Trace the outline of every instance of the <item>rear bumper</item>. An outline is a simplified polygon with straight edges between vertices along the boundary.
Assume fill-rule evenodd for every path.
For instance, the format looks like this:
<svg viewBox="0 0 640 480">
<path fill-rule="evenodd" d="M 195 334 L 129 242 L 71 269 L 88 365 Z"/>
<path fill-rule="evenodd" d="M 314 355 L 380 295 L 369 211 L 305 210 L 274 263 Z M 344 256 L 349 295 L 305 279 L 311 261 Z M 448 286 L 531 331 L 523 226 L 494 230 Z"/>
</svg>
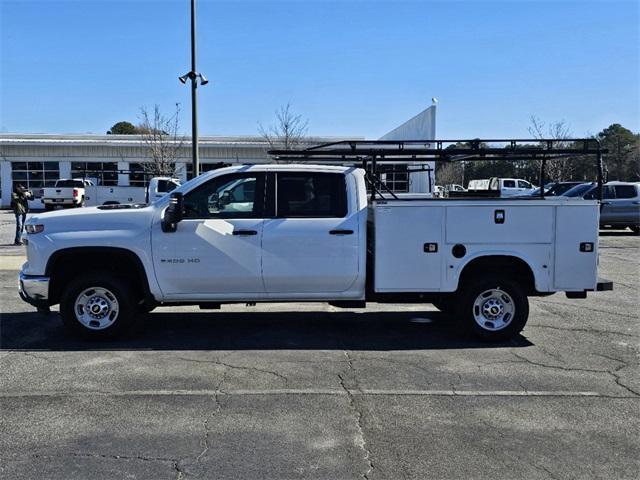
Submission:
<svg viewBox="0 0 640 480">
<path fill-rule="evenodd" d="M 598 277 L 597 281 L 595 291 L 613 291 L 613 282 L 609 280 Z M 567 298 L 574 299 L 582 299 L 587 298 L 587 292 L 595 290 L 585 290 L 583 291 L 565 292 Z"/>
<path fill-rule="evenodd" d="M 38 308 L 45 308 L 49 307 L 49 303 L 48 299 L 49 293 L 49 277 L 39 276 L 30 276 L 20 272 L 19 277 L 19 294 L 22 300 Z"/>
<path fill-rule="evenodd" d="M 596 287 L 596 291 L 609 291 L 613 290 L 613 282 L 609 280 L 601 278 L 598 278 L 597 284 Z"/>
</svg>

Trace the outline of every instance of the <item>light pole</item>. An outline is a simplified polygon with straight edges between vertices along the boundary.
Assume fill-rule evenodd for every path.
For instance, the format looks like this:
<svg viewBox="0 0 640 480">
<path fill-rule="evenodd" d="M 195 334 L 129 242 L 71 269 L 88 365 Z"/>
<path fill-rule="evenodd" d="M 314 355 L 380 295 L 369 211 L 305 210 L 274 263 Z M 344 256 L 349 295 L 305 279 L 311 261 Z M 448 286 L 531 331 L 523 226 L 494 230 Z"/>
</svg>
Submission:
<svg viewBox="0 0 640 480">
<path fill-rule="evenodd" d="M 196 19 L 195 0 L 191 0 L 191 70 L 187 73 L 179 78 L 181 83 L 186 84 L 187 79 L 191 80 L 192 114 L 192 158 L 193 176 L 197 177 L 199 174 L 198 128 L 197 121 L 197 92 L 198 78 L 201 85 L 205 85 L 209 82 L 202 74 L 197 73 L 196 64 Z"/>
</svg>

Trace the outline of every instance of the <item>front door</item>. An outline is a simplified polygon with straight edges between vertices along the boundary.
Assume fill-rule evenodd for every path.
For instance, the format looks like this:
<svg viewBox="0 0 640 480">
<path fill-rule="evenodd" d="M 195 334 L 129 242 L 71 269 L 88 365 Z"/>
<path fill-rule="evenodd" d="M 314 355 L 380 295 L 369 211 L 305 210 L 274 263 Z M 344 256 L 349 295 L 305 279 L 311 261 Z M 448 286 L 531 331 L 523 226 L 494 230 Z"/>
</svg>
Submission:
<svg viewBox="0 0 640 480">
<path fill-rule="evenodd" d="M 298 172 L 277 172 L 274 193 L 276 209 L 274 218 L 265 221 L 263 233 L 263 275 L 266 291 L 270 294 L 315 294 L 347 291 L 358 277 L 359 251 L 358 247 L 360 232 L 355 198 L 347 198 L 346 177 L 340 173 Z"/>
<path fill-rule="evenodd" d="M 212 297 L 239 294 L 259 295 L 265 293 L 261 276 L 261 244 L 263 232 L 264 184 L 264 173 L 243 172 L 218 176 L 184 194 L 184 219 L 178 224 L 175 232 L 166 233 L 159 231 L 153 234 L 154 261 L 158 281 L 164 294 L 170 297 Z"/>
</svg>

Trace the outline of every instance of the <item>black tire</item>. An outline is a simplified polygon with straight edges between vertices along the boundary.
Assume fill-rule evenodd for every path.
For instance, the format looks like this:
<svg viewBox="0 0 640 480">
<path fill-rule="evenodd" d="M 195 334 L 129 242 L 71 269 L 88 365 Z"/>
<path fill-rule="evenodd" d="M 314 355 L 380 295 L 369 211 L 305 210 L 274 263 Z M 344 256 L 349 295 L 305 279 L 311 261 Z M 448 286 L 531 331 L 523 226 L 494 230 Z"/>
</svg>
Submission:
<svg viewBox="0 0 640 480">
<path fill-rule="evenodd" d="M 51 204 L 44 204 L 44 207 L 45 211 L 52 211 L 54 208 L 55 207 Z"/>
<path fill-rule="evenodd" d="M 456 319 L 462 331 L 486 341 L 502 341 L 512 338 L 520 333 L 528 320 L 529 310 L 528 298 L 523 287 L 515 279 L 487 276 L 489 277 L 473 279 L 462 287 L 456 312 Z M 490 316 L 492 309 L 497 309 L 495 319 Z M 511 313 L 507 316 L 509 309 Z"/>
<path fill-rule="evenodd" d="M 640 225 L 637 225 L 633 226 L 629 226 L 629 227 L 636 235 L 640 235 Z"/>
<path fill-rule="evenodd" d="M 85 274 L 72 281 L 64 291 L 60 303 L 60 313 L 64 326 L 71 334 L 88 339 L 100 339 L 113 338 L 123 333 L 132 326 L 137 317 L 136 299 L 132 293 L 133 289 L 126 280 L 105 272 L 101 273 Z M 92 319 L 89 309 L 96 306 L 100 301 L 109 305 L 108 312 L 105 317 Z M 85 305 L 76 306 L 77 299 L 81 304 L 86 301 Z M 92 289 L 97 289 L 93 293 L 89 292 Z M 84 316 L 77 312 L 84 311 Z M 84 317 L 84 323 L 79 319 Z M 115 310 L 116 314 L 110 318 Z"/>
</svg>

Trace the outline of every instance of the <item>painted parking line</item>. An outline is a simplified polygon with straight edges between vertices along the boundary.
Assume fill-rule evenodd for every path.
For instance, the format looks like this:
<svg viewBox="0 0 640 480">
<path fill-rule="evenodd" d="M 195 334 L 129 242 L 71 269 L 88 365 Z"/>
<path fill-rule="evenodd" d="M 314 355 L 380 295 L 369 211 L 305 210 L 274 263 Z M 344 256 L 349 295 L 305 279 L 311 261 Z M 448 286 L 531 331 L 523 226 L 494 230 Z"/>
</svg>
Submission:
<svg viewBox="0 0 640 480">
<path fill-rule="evenodd" d="M 2 255 L 0 258 L 0 270 L 7 271 L 19 271 L 26 260 L 25 256 L 19 255 Z"/>
<path fill-rule="evenodd" d="M 239 389 L 222 391 L 216 390 L 140 390 L 118 391 L 77 391 L 73 392 L 51 391 L 27 392 L 10 392 L 0 393 L 0 398 L 45 397 L 84 397 L 99 396 L 122 397 L 149 396 L 257 396 L 282 395 L 321 396 L 334 396 L 357 395 L 368 396 L 402 396 L 467 397 L 479 396 L 488 397 L 594 397 L 609 396 L 593 391 L 535 391 L 513 390 L 397 390 L 372 389 L 352 390 L 347 391 L 343 389 Z"/>
</svg>

